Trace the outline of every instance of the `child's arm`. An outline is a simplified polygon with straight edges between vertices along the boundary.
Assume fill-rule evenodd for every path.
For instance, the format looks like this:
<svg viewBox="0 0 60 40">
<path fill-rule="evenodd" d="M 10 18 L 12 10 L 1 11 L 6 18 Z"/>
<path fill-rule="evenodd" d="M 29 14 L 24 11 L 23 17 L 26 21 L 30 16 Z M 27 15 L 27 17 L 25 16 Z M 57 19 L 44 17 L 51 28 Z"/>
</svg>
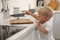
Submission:
<svg viewBox="0 0 60 40">
<path fill-rule="evenodd" d="M 40 22 L 38 20 L 37 22 L 37 27 L 42 33 L 47 34 L 48 34 L 48 30 L 45 29 L 40 26 Z"/>
<path fill-rule="evenodd" d="M 33 14 L 32 12 L 28 11 L 24 11 L 22 12 L 26 12 L 26 14 L 30 15 L 37 19 L 38 20 L 39 20 L 39 16 Z"/>
</svg>

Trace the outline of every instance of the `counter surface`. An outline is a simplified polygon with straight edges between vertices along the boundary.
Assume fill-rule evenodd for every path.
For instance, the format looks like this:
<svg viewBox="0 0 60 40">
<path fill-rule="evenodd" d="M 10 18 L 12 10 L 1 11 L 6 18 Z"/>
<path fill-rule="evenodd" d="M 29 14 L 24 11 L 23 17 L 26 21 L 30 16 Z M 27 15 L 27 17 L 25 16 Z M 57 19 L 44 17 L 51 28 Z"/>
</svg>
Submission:
<svg viewBox="0 0 60 40">
<path fill-rule="evenodd" d="M 32 23 L 34 24 L 20 24 L 15 26 L 21 26 L 25 27 L 25 26 L 27 27 L 23 30 L 15 34 L 7 39 L 8 40 L 14 40 L 19 37 L 21 38 L 26 34 L 32 30 L 36 28 L 35 27 L 36 23 Z M 0 19 L 0 25 L 11 25 L 10 22 L 11 19 L 14 19 L 12 18 L 9 18 L 5 19 Z M 33 19 L 35 19 L 31 17 L 28 19 L 32 19 L 32 21 L 35 21 Z M 24 16 L 23 18 L 25 18 Z"/>
</svg>

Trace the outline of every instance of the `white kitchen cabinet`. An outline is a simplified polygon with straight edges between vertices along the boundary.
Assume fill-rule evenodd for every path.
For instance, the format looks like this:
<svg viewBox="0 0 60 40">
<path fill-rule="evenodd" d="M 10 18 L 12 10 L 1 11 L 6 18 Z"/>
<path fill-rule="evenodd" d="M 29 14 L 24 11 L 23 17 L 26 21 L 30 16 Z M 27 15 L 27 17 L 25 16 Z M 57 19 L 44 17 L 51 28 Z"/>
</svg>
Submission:
<svg viewBox="0 0 60 40">
<path fill-rule="evenodd" d="M 53 28 L 54 38 L 56 39 L 60 39 L 60 11 L 56 11 L 54 14 L 53 21 Z"/>
<path fill-rule="evenodd" d="M 35 29 L 31 31 L 22 38 L 21 40 L 35 40 Z"/>
<path fill-rule="evenodd" d="M 17 40 L 38 40 L 38 36 L 37 38 L 38 35 L 36 35 L 36 29 L 34 29 L 32 30 L 26 34 L 24 34 L 26 35 L 21 38 L 14 39 Z"/>
<path fill-rule="evenodd" d="M 31 31 L 22 38 L 21 40 L 41 40 L 40 35 L 38 31 L 38 30 L 35 29 Z"/>
</svg>

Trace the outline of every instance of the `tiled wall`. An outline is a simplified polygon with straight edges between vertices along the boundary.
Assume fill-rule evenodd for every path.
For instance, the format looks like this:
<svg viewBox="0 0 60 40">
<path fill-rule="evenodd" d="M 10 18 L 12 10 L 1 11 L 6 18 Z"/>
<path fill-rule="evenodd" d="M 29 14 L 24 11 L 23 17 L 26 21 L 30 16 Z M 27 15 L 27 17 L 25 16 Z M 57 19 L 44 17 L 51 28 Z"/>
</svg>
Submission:
<svg viewBox="0 0 60 40">
<path fill-rule="evenodd" d="M 19 7 L 20 11 L 24 10 L 28 10 L 30 8 L 35 8 L 36 6 L 36 0 L 9 0 L 9 4 L 10 14 L 13 14 L 13 7 Z"/>
</svg>

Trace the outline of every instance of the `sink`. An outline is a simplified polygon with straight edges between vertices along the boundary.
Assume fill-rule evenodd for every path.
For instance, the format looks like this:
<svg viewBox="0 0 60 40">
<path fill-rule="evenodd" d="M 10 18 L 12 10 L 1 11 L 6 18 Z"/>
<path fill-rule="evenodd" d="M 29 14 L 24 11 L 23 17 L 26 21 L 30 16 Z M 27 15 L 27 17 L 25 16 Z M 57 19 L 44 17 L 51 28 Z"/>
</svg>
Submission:
<svg viewBox="0 0 60 40">
<path fill-rule="evenodd" d="M 24 30 L 26 27 L 27 26 L 20 26 L 8 25 L 0 25 L 0 40 L 5 40 L 11 36 L 15 34 L 20 31 Z"/>
</svg>

